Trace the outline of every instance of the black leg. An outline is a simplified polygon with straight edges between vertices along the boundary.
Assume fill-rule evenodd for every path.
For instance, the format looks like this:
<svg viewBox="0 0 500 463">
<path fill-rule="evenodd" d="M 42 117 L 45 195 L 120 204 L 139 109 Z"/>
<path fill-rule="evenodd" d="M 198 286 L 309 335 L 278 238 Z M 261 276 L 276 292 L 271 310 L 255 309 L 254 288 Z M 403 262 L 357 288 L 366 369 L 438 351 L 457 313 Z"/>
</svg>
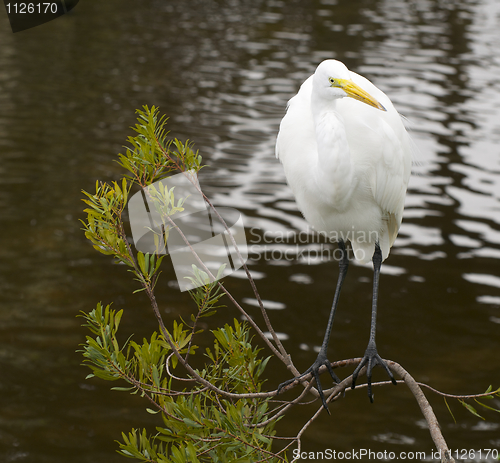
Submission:
<svg viewBox="0 0 500 463">
<path fill-rule="evenodd" d="M 367 368 L 368 397 L 373 404 L 373 398 L 371 385 L 372 371 L 373 367 L 380 364 L 386 371 L 394 385 L 397 384 L 392 373 L 386 364 L 378 354 L 375 341 L 376 327 L 377 304 L 380 270 L 382 259 L 382 254 L 378 242 L 375 246 L 375 251 L 373 257 L 374 274 L 373 283 L 372 310 L 370 336 L 368 346 L 362 360 L 353 373 L 352 389 L 354 389 L 356 380 L 361 369 L 366 365 Z"/>
<path fill-rule="evenodd" d="M 339 274 L 336 289 L 324 339 L 320 351 L 316 360 L 311 367 L 307 369 L 304 373 L 294 378 L 280 384 L 278 388 L 278 395 L 282 388 L 307 375 L 312 373 L 316 381 L 317 388 L 324 407 L 329 413 L 320 380 L 319 375 L 319 369 L 322 365 L 326 366 L 332 379 L 337 383 L 341 382 L 334 372 L 327 357 L 327 351 L 336 310 L 343 282 L 347 273 L 349 262 L 348 255 L 344 241 L 340 240 L 338 245 L 342 255 L 339 264 Z"/>
</svg>

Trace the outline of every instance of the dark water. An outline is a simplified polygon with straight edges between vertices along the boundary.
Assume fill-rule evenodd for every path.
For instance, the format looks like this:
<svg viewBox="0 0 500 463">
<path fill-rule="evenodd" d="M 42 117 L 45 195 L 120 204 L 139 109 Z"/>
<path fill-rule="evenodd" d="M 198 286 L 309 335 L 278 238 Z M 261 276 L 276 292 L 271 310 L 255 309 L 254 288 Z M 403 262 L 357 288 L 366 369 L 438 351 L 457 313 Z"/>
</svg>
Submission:
<svg viewBox="0 0 500 463">
<path fill-rule="evenodd" d="M 322 59 L 336 57 L 383 88 L 408 121 L 419 154 L 408 192 L 403 227 L 385 267 L 381 283 L 378 346 L 382 356 L 399 362 L 419 380 L 450 393 L 473 393 L 500 386 L 500 33 L 500 5 L 496 0 L 262 1 L 111 1 L 81 2 L 68 17 L 13 35 L 4 13 L 0 14 L 0 458 L 4 462 L 118 462 L 114 440 L 133 427 L 156 425 L 141 399 L 109 391 L 109 383 L 83 380 L 87 373 L 76 350 L 86 334 L 76 316 L 80 310 L 91 310 L 99 300 L 126 309 L 121 329 L 144 336 L 157 327 L 144 295 L 131 295 L 134 285 L 127 273 L 93 250 L 84 239 L 78 220 L 83 217 L 82 189 L 92 189 L 96 179 L 115 180 L 123 173 L 114 161 L 135 121 L 134 110 L 144 104 L 157 105 L 169 116 L 172 136 L 192 139 L 209 165 L 200 179 L 206 193 L 220 205 L 231 205 L 243 212 L 254 254 L 250 264 L 273 323 L 300 369 L 309 366 L 322 339 L 337 272 L 335 262 L 313 258 L 319 246 L 270 239 L 280 233 L 296 236 L 308 227 L 298 212 L 274 153 L 275 135 L 287 101 Z M 404 387 L 377 389 L 375 404 L 370 405 L 364 391 L 353 392 L 335 405 L 332 417 L 322 416 L 304 437 L 304 450 L 431 451 L 432 443 L 415 402 Z M 332 339 L 331 358 L 358 357 L 365 351 L 369 327 L 371 269 L 353 265 L 345 283 Z M 486 412 L 487 422 L 473 416 L 452 402 L 456 425 L 441 398 L 429 395 L 451 449 L 500 448 L 500 415 Z M 188 296 L 168 287 L 175 274 L 167 267 L 157 295 L 167 320 L 193 310 Z M 249 286 L 238 276 L 226 280 L 228 287 L 258 320 Z M 295 410 L 279 428 L 283 435 L 293 435 L 317 406 Z M 270 370 L 269 387 L 274 387 L 289 375 L 277 362 Z M 227 308 L 213 322 L 230 321 L 237 313 Z M 273 241 L 258 247 L 257 239 Z"/>
</svg>

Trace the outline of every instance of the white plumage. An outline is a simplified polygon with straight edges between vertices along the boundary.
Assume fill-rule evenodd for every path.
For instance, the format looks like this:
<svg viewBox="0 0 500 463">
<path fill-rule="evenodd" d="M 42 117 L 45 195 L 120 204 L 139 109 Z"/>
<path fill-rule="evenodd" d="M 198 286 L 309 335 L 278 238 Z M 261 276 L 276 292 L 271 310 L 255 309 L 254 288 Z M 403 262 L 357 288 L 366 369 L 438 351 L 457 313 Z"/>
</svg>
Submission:
<svg viewBox="0 0 500 463">
<path fill-rule="evenodd" d="M 357 260 L 363 263 L 370 261 L 374 252 L 375 241 L 379 241 L 383 258 L 387 257 L 397 235 L 402 218 L 405 196 L 411 169 L 411 155 L 410 140 L 400 116 L 386 95 L 365 78 L 348 70 L 340 61 L 328 60 L 321 63 L 314 74 L 303 83 L 298 93 L 289 102 L 287 112 L 281 123 L 276 146 L 276 155 L 282 162 L 287 180 L 295 196 L 299 208 L 309 223 L 319 232 L 323 232 L 335 240 L 341 239 L 350 241 Z M 377 108 L 353 98 L 340 87 L 332 87 L 331 78 L 341 81 L 352 81 L 382 105 L 386 111 Z"/>
<path fill-rule="evenodd" d="M 380 268 L 396 238 L 402 219 L 405 197 L 411 169 L 411 143 L 400 116 L 386 95 L 365 78 L 349 70 L 338 60 L 326 60 L 319 65 L 314 74 L 303 83 L 298 93 L 289 102 L 286 114 L 281 123 L 276 145 L 276 155 L 282 162 L 287 180 L 295 196 L 299 208 L 308 222 L 319 232 L 338 242 L 341 253 L 337 285 L 324 340 L 315 363 L 302 374 L 281 384 L 278 389 L 278 393 L 287 385 L 310 374 L 314 377 L 324 408 L 328 409 L 319 378 L 320 367 L 326 366 L 333 380 L 339 382 L 327 357 L 330 336 L 342 285 L 347 272 L 349 261 L 345 243 L 350 240 L 356 259 L 362 263 L 373 261 L 374 271 L 371 327 L 368 346 L 362 359 L 352 375 L 352 389 L 361 370 L 366 365 L 368 395 L 373 402 L 371 379 L 373 366 L 382 365 L 394 384 L 397 384 L 387 364 L 378 354 L 375 339 L 378 291 Z"/>
</svg>

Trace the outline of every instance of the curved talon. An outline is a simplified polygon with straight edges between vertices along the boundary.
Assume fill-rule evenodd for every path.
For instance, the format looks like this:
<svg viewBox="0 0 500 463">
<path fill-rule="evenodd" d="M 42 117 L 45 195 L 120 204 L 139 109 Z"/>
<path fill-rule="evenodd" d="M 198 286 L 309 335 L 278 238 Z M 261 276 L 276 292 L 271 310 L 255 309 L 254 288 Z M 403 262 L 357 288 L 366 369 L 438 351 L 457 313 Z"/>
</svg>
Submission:
<svg viewBox="0 0 500 463">
<path fill-rule="evenodd" d="M 277 390 L 277 394 L 279 394 L 283 388 L 311 373 L 314 378 L 316 382 L 317 389 L 323 405 L 326 411 L 330 414 L 327 405 L 320 380 L 319 370 L 324 364 L 333 380 L 336 384 L 340 383 L 340 380 L 334 372 L 329 361 L 324 353 L 320 352 L 316 360 L 311 367 L 308 368 L 305 372 L 298 376 L 294 378 L 288 380 L 284 382 L 279 385 Z"/>
<path fill-rule="evenodd" d="M 384 368 L 388 375 L 394 385 L 398 385 L 391 371 L 387 365 L 379 355 L 375 344 L 372 340 L 369 344 L 361 361 L 353 373 L 352 377 L 352 381 L 351 388 L 354 389 L 357 378 L 359 373 L 362 368 L 366 365 L 367 369 L 366 370 L 367 382 L 368 396 L 372 404 L 374 401 L 372 391 L 372 370 L 376 365 L 380 365 Z"/>
</svg>

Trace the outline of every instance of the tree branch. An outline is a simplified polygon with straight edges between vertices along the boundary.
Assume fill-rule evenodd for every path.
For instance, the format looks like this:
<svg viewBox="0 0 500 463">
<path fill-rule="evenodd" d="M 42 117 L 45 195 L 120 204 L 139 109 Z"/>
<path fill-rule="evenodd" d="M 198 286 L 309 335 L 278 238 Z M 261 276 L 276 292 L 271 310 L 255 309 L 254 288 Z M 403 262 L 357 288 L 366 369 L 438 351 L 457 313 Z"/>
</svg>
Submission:
<svg viewBox="0 0 500 463">
<path fill-rule="evenodd" d="M 455 462 L 441 432 L 439 424 L 431 406 L 417 383 L 411 375 L 400 365 L 396 362 L 385 360 L 389 368 L 396 374 L 402 378 L 414 396 L 421 410 L 428 425 L 431 436 L 437 449 L 440 453 L 442 463 L 453 463 Z"/>
</svg>

